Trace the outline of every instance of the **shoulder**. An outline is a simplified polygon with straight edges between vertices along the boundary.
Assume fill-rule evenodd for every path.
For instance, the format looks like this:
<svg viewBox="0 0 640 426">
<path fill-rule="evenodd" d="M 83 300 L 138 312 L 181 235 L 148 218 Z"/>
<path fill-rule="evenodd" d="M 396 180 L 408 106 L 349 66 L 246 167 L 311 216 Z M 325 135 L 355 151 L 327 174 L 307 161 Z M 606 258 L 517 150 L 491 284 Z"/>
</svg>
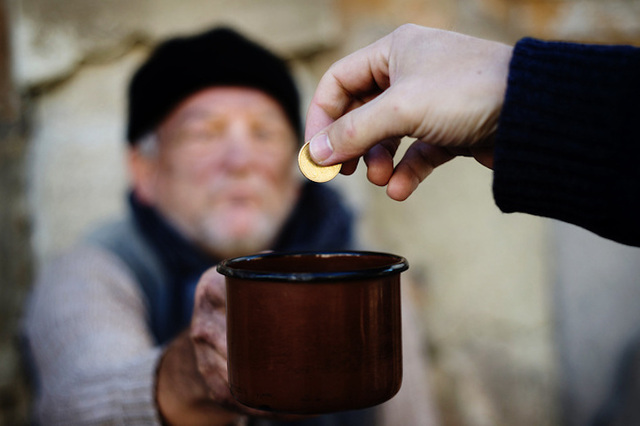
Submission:
<svg viewBox="0 0 640 426">
<path fill-rule="evenodd" d="M 140 312 L 146 312 L 148 302 L 139 284 L 135 272 L 114 247 L 127 246 L 126 242 L 136 240 L 132 225 L 128 220 L 119 220 L 100 225 L 71 247 L 44 261 L 37 271 L 33 286 L 29 297 L 25 319 L 27 323 L 35 321 L 57 321 L 60 316 L 73 315 L 78 310 L 86 310 L 87 306 L 93 306 L 103 300 L 104 304 L 113 303 Z"/>
<path fill-rule="evenodd" d="M 32 303 L 43 303 L 51 306 L 53 301 L 64 302 L 70 299 L 77 301 L 87 298 L 97 298 L 109 296 L 125 297 L 132 299 L 140 299 L 141 295 L 134 276 L 131 271 L 121 259 L 109 250 L 99 246 L 84 242 L 69 249 L 46 262 L 38 272 L 32 291 Z"/>
</svg>

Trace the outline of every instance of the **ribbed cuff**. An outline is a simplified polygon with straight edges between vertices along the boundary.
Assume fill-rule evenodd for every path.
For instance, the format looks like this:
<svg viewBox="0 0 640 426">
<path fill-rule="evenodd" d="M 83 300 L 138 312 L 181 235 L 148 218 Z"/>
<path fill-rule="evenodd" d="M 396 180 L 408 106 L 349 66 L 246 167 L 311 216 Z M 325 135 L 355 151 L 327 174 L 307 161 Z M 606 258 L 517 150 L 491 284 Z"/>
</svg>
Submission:
<svg viewBox="0 0 640 426">
<path fill-rule="evenodd" d="M 134 362 L 126 366 L 124 373 L 128 379 L 120 389 L 122 397 L 121 399 L 123 416 L 122 417 L 124 424 L 138 425 L 160 424 L 160 418 L 157 408 L 155 398 L 155 388 L 157 365 L 161 356 L 161 350 L 155 347 L 154 350 L 142 357 L 137 358 Z"/>
<path fill-rule="evenodd" d="M 49 389 L 50 397 L 41 404 L 39 415 L 40 423 L 56 425 L 79 424 L 100 424 L 159 425 L 160 421 L 154 399 L 154 389 L 156 367 L 161 352 L 159 348 L 154 348 L 121 365 L 101 371 L 93 372 L 87 380 L 80 385 L 82 392 L 69 391 L 67 384 L 61 383 L 59 389 Z M 73 376 L 68 379 L 74 382 Z"/>
<path fill-rule="evenodd" d="M 494 199 L 503 212 L 520 212 L 555 218 L 584 227 L 601 235 L 628 244 L 640 244 L 640 133 L 640 49 L 627 46 L 603 46 L 548 42 L 526 38 L 516 44 L 511 63 L 506 97 L 498 128 L 494 162 Z"/>
</svg>

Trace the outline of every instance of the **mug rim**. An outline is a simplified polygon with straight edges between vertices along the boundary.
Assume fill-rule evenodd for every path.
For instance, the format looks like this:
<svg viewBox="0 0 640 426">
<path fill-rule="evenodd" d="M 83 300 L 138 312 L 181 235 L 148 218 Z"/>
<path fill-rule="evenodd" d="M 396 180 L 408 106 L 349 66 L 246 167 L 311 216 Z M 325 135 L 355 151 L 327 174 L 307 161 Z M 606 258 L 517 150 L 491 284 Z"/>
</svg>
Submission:
<svg viewBox="0 0 640 426">
<path fill-rule="evenodd" d="M 308 282 L 329 282 L 377 278 L 401 273 L 409 268 L 407 260 L 401 256 L 388 253 L 372 251 L 344 250 L 342 251 L 308 251 L 286 252 L 273 252 L 257 254 L 226 259 L 219 263 L 216 268 L 219 273 L 228 277 L 249 280 L 263 281 Z M 259 259 L 290 257 L 310 257 L 353 257 L 372 256 L 390 259 L 382 265 L 353 270 L 339 271 L 293 272 L 286 272 L 262 270 L 252 270 L 241 268 L 238 264 Z"/>
</svg>

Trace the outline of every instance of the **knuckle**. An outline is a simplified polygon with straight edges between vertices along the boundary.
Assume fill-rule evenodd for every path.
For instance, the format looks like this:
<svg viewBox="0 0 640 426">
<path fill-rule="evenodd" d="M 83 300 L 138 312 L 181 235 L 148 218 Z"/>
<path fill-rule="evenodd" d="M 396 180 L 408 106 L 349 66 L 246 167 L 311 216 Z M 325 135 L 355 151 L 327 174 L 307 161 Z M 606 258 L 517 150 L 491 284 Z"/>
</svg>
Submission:
<svg viewBox="0 0 640 426">
<path fill-rule="evenodd" d="M 405 23 L 401 25 L 395 30 L 398 33 L 403 33 L 410 32 L 414 31 L 417 27 L 417 25 L 415 24 L 409 23 Z"/>
<path fill-rule="evenodd" d="M 204 272 L 200 279 L 199 283 L 202 285 L 211 286 L 219 285 L 224 281 L 224 277 L 219 273 L 217 271 L 215 267 L 212 267 Z"/>
<path fill-rule="evenodd" d="M 206 327 L 203 326 L 202 322 L 198 321 L 194 321 L 191 325 L 189 333 L 190 339 L 195 343 L 201 343 L 206 340 L 207 336 Z"/>
<path fill-rule="evenodd" d="M 402 39 L 414 37 L 418 31 L 422 28 L 418 25 L 410 23 L 405 23 L 397 28 L 394 32 L 394 36 Z"/>
</svg>

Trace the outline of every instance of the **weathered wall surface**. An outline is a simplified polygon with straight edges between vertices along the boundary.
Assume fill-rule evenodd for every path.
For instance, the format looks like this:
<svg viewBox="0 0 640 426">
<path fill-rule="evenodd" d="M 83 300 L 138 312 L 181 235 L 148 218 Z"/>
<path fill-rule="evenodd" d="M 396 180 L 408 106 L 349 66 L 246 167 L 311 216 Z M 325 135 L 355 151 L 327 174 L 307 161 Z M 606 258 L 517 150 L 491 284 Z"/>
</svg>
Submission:
<svg viewBox="0 0 640 426">
<path fill-rule="evenodd" d="M 617 311 L 620 300 L 633 300 L 633 272 L 619 275 L 620 265 L 612 262 L 603 267 L 616 278 L 616 293 L 610 295 L 605 281 L 588 272 L 604 254 L 633 265 L 638 251 L 600 242 L 595 236 L 538 218 L 500 214 L 491 198 L 491 172 L 463 158 L 438 169 L 408 201 L 400 204 L 387 199 L 382 189 L 369 185 L 360 170 L 354 177 L 338 177 L 333 183 L 348 196 L 360 216 L 359 230 L 365 247 L 402 254 L 409 259 L 428 344 L 426 348 L 445 425 L 538 425 L 581 424 L 603 398 L 617 351 L 640 314 L 628 305 Z M 333 61 L 408 22 L 448 29 L 511 43 L 525 35 L 586 41 L 640 43 L 640 0 L 457 0 L 315 0 L 311 3 L 292 0 L 159 0 L 69 0 L 61 3 L 42 0 L 8 0 L 11 21 L 14 82 L 32 106 L 23 114 L 28 124 L 27 157 L 22 170 L 29 178 L 27 187 L 14 186 L 15 193 L 28 197 L 32 227 L 32 248 L 37 265 L 68 245 L 95 222 L 122 211 L 127 178 L 123 165 L 125 88 L 131 72 L 157 40 L 179 33 L 193 32 L 215 24 L 230 24 L 291 59 L 307 99 L 319 77 Z M 0 406 L 7 413 L 24 410 L 24 389 L 4 377 L 14 377 L 19 364 L 14 345 L 0 345 L 0 397 L 9 402 Z M 22 301 L 27 277 L 21 283 L 10 283 L 2 301 Z M 584 328 L 585 306 L 596 313 L 606 299 L 606 318 L 596 314 Z M 15 335 L 16 308 L 10 321 L 2 323 L 2 335 Z M 590 332 L 594 326 L 601 335 L 614 328 L 620 331 L 604 342 Z M 592 392 L 585 393 L 585 379 L 592 371 L 598 379 L 586 383 Z M 585 350 L 598 355 L 585 360 L 582 356 Z M 0 424 L 11 415 L 0 413 Z"/>
</svg>

